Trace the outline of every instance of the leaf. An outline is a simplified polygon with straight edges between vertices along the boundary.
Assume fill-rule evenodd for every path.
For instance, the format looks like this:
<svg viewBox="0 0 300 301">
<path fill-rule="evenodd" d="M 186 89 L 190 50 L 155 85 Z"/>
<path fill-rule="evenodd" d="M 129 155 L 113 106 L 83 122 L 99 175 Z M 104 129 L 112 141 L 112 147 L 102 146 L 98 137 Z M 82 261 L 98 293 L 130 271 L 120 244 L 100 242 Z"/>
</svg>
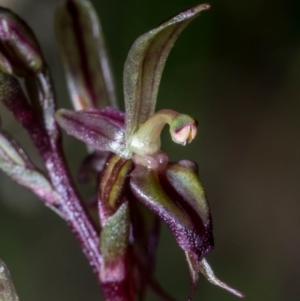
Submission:
<svg viewBox="0 0 300 301">
<path fill-rule="evenodd" d="M 110 151 L 123 157 L 127 158 L 126 147 L 124 139 L 124 130 L 113 123 L 109 121 L 109 119 L 101 116 L 101 111 L 97 115 L 93 112 L 85 111 L 80 112 L 63 109 L 57 111 L 56 118 L 59 124 L 69 135 L 73 136 L 88 145 L 98 150 L 105 151 Z"/>
<path fill-rule="evenodd" d="M 167 57 L 176 40 L 182 31 L 194 18 L 198 16 L 200 12 L 209 8 L 209 5 L 204 4 L 196 6 L 180 13 L 164 22 L 156 28 L 141 36 L 136 40 L 131 48 L 125 63 L 123 79 L 124 83 L 125 108 L 126 116 L 126 140 L 154 113 L 159 85 Z"/>
<path fill-rule="evenodd" d="M 1 260 L 0 261 L 0 301 L 19 301 L 19 298 L 16 292 L 11 276 L 7 267 L 5 263 Z"/>
<path fill-rule="evenodd" d="M 55 21 L 55 30 L 61 56 L 66 73 L 69 90 L 73 104 L 76 110 L 81 110 L 91 108 L 96 108 L 101 109 L 107 106 L 111 106 L 116 107 L 116 98 L 114 84 L 101 26 L 93 7 L 89 1 L 81 0 L 70 0 L 65 2 L 57 11 Z"/>
</svg>

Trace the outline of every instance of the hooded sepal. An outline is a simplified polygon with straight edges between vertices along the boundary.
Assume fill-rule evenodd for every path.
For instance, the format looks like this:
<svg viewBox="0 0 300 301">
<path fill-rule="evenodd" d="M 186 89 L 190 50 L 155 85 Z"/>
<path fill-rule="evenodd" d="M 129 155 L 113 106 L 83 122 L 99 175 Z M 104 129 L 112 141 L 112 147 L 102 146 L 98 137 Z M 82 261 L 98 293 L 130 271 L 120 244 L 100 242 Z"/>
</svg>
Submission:
<svg viewBox="0 0 300 301">
<path fill-rule="evenodd" d="M 109 151 L 117 154 L 128 159 L 128 155 L 125 143 L 125 135 L 124 130 L 108 118 L 106 113 L 103 115 L 101 110 L 95 111 L 74 111 L 63 109 L 59 109 L 56 114 L 56 119 L 59 124 L 69 135 L 73 136 L 88 145 L 97 150 L 104 151 Z"/>
<path fill-rule="evenodd" d="M 126 116 L 126 137 L 129 138 L 154 112 L 160 82 L 165 63 L 170 51 L 181 32 L 194 18 L 198 16 L 200 12 L 209 8 L 209 5 L 205 4 L 196 6 L 180 13 L 164 22 L 154 29 L 139 37 L 132 46 L 125 63 L 123 79 L 124 83 L 125 108 Z"/>
<path fill-rule="evenodd" d="M 116 98 L 114 84 L 104 39 L 100 23 L 92 5 L 89 1 L 83 0 L 68 0 L 57 10 L 55 21 L 55 30 L 59 48 L 65 70 L 70 93 L 73 104 L 76 110 L 80 110 L 92 108 L 102 109 L 106 106 L 111 106 L 116 107 Z"/>
</svg>

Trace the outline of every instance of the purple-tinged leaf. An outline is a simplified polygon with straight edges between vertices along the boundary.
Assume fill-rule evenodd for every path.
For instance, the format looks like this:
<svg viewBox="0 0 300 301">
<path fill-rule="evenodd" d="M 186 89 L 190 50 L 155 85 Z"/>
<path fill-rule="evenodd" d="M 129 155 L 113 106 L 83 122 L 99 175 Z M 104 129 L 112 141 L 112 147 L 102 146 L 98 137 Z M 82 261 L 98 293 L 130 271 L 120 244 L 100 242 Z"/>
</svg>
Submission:
<svg viewBox="0 0 300 301">
<path fill-rule="evenodd" d="M 130 282 L 131 284 L 131 278 L 128 259 L 129 235 L 129 229 L 130 223 L 128 202 L 124 202 L 119 208 L 107 221 L 102 229 L 100 237 L 100 252 L 102 255 L 103 261 L 100 270 L 100 278 L 102 289 L 104 294 L 105 300 L 110 301 L 122 300 L 123 301 L 135 301 Z"/>
<path fill-rule="evenodd" d="M 19 299 L 14 286 L 10 273 L 5 263 L 1 260 L 0 261 L 0 300 L 7 301 L 19 301 Z"/>
<path fill-rule="evenodd" d="M 35 74 L 41 70 L 44 64 L 43 59 L 39 45 L 34 34 L 27 24 L 10 10 L 0 7 L 0 47 L 1 55 L 4 56 L 12 68 L 14 73 L 19 76 L 24 77 Z M 9 74 L 11 74 L 10 68 L 3 69 L 6 64 L 1 63 L 2 67 L 1 69 Z"/>
<path fill-rule="evenodd" d="M 78 139 L 97 150 L 104 151 L 109 151 L 119 155 L 126 158 L 128 157 L 124 137 L 124 130 L 113 123 L 109 121 L 109 119 L 105 117 L 101 117 L 101 114 L 95 114 L 89 111 L 84 111 L 80 112 L 62 109 L 56 113 L 56 118 L 59 124 L 69 135 L 73 136 Z"/>
<path fill-rule="evenodd" d="M 83 0 L 68 0 L 57 11 L 55 29 L 61 56 L 66 73 L 69 90 L 73 104 L 76 110 L 81 110 L 91 108 L 97 108 L 101 109 L 107 106 L 111 106 L 116 107 L 116 98 L 114 84 L 110 66 L 103 35 L 100 23 L 92 5 L 89 1 Z"/>
<path fill-rule="evenodd" d="M 126 117 L 126 138 L 129 138 L 154 112 L 158 90 L 165 63 L 170 51 L 176 40 L 182 31 L 200 12 L 209 8 L 209 5 L 204 4 L 196 6 L 180 13 L 164 22 L 156 28 L 141 36 L 135 41 L 129 53 L 125 63 L 123 76 L 124 84 L 125 107 Z"/>
<path fill-rule="evenodd" d="M 136 198 L 156 214 L 168 225 L 176 239 L 178 244 L 183 250 L 203 255 L 207 252 L 207 248 L 203 246 L 203 239 L 205 239 L 205 233 L 199 231 L 198 226 L 194 224 L 199 221 L 191 219 L 196 215 L 190 217 L 184 209 L 177 204 L 176 199 L 181 197 L 173 193 L 172 192 L 172 188 L 164 186 L 166 185 L 160 182 L 161 179 L 159 174 L 155 171 L 138 164 L 130 175 L 131 179 L 130 183 L 132 191 Z M 172 199 L 168 196 L 171 195 Z"/>
</svg>

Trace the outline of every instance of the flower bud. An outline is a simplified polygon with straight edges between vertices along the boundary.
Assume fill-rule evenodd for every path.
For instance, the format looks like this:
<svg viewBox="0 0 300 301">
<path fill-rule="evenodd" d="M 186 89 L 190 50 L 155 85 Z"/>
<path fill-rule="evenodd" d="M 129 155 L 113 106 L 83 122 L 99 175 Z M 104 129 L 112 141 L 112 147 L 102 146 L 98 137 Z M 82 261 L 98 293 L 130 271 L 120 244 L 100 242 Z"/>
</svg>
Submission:
<svg viewBox="0 0 300 301">
<path fill-rule="evenodd" d="M 10 10 L 0 7 L 0 70 L 9 74 L 14 73 L 18 76 L 23 77 L 34 74 L 40 71 L 43 66 L 43 59 L 40 47 L 33 32 L 25 22 L 12 12 Z"/>
</svg>

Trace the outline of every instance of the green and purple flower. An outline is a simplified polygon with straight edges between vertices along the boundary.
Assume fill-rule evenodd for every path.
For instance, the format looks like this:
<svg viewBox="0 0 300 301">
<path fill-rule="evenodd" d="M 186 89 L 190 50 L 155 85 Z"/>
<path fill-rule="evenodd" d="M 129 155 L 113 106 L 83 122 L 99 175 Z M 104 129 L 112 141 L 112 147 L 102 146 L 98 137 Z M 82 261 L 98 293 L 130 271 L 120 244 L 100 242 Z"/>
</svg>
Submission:
<svg viewBox="0 0 300 301">
<path fill-rule="evenodd" d="M 192 279 L 191 298 L 200 272 L 212 283 L 224 288 L 242 298 L 241 293 L 231 288 L 216 278 L 204 257 L 213 247 L 212 220 L 203 188 L 198 178 L 198 167 L 196 163 L 186 160 L 170 163 L 167 155 L 161 151 L 160 134 L 165 125 L 169 126 L 173 142 L 183 145 L 192 142 L 197 132 L 197 122 L 190 116 L 166 109 L 155 112 L 157 94 L 164 66 L 170 51 L 181 32 L 200 12 L 209 8 L 206 4 L 193 7 L 167 20 L 135 41 L 126 59 L 123 76 L 125 113 L 118 110 L 113 79 L 100 25 L 93 8 L 89 2 L 84 0 L 67 0 L 58 10 L 56 16 L 56 34 L 66 74 L 70 94 L 75 110 L 61 109 L 57 111 L 50 75 L 35 36 L 27 25 L 9 10 L 0 8 L 0 99 L 27 131 L 44 161 L 45 170 L 41 171 L 30 161 L 25 153 L 9 135 L 1 129 L 0 136 L 0 168 L 17 182 L 31 190 L 67 221 L 80 243 L 99 281 L 106 301 L 131 301 L 143 298 L 148 286 L 165 300 L 173 300 L 158 284 L 154 276 L 155 253 L 158 240 L 160 219 L 166 223 L 186 257 Z M 97 182 L 96 202 L 89 208 L 78 194 L 69 173 L 61 147 L 61 134 L 58 125 L 68 133 L 87 145 L 88 155 L 82 164 L 79 175 L 81 180 Z M 26 97 L 16 77 L 25 81 Z M 91 213 L 96 207 L 97 219 Z"/>
</svg>

